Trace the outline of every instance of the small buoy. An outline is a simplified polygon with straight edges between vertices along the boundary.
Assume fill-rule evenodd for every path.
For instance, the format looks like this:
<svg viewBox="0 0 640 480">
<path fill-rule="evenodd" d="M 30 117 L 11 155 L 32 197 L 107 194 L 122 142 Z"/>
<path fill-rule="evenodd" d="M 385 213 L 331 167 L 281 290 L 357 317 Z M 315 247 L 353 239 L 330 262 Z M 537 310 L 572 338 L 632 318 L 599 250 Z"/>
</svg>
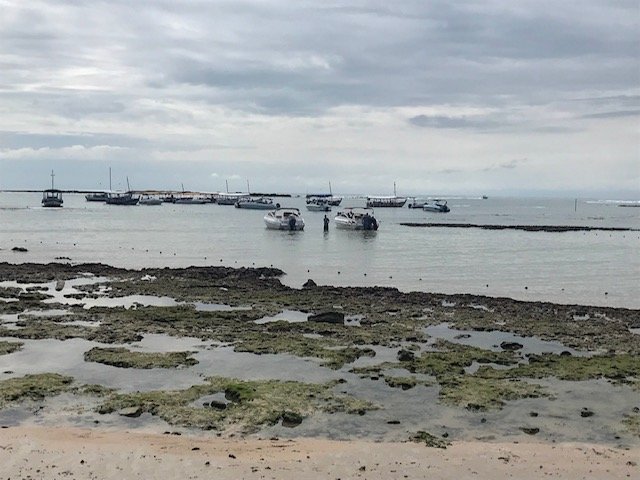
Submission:
<svg viewBox="0 0 640 480">
<path fill-rule="evenodd" d="M 175 256 L 176 254 L 174 251 L 173 255 Z"/>
<path fill-rule="evenodd" d="M 162 254 L 162 251 L 158 252 L 161 254 Z"/>
<path fill-rule="evenodd" d="M 367 276 L 367 273 L 364 273 L 364 276 Z"/>
<path fill-rule="evenodd" d="M 489 286 L 489 284 L 486 284 L 487 289 Z"/>
<path fill-rule="evenodd" d="M 608 292 L 604 292 L 605 295 L 608 295 Z"/>
<path fill-rule="evenodd" d="M 392 279 L 394 277 L 390 276 L 389 275 L 389 279 Z"/>
<path fill-rule="evenodd" d="M 419 281 L 422 281 L 422 278 L 419 278 Z"/>
<path fill-rule="evenodd" d="M 523 288 L 526 290 L 529 288 L 526 286 Z"/>
<path fill-rule="evenodd" d="M 342 272 L 339 271 L 336 273 L 340 274 Z"/>
<path fill-rule="evenodd" d="M 310 269 L 307 269 L 308 274 L 310 271 Z"/>
</svg>

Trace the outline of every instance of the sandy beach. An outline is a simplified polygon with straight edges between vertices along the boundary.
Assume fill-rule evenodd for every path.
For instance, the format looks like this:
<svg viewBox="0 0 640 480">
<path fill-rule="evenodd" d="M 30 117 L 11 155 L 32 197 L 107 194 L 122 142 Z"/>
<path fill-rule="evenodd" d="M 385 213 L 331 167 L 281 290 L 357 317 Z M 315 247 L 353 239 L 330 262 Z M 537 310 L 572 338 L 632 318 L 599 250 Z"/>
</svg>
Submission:
<svg viewBox="0 0 640 480">
<path fill-rule="evenodd" d="M 548 444 L 540 443 L 514 443 L 456 442 L 446 449 L 436 449 L 410 443 L 375 443 L 364 441 L 336 441 L 320 439 L 281 440 L 277 439 L 231 439 L 214 437 L 68 428 L 30 427 L 13 427 L 0 430 L 0 460 L 4 478 L 11 480 L 21 478 L 43 479 L 64 478 L 91 479 L 157 478 L 276 479 L 405 479 L 515 478 L 520 479 L 554 478 L 571 479 L 608 479 L 639 478 L 640 448 L 620 449 L 585 443 Z"/>
</svg>

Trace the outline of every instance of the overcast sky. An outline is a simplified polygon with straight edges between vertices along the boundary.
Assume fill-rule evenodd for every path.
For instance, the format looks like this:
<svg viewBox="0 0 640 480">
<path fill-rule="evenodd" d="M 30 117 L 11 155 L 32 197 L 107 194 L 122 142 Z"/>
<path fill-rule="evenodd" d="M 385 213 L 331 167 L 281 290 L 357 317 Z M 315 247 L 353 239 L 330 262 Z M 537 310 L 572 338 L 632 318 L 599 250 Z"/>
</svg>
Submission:
<svg viewBox="0 0 640 480">
<path fill-rule="evenodd" d="M 0 0 L 0 188 L 47 187 L 51 168 L 56 170 L 56 186 L 63 188 L 99 188 L 108 185 L 108 167 L 113 169 L 114 188 L 129 178 L 133 187 L 185 188 L 212 191 L 245 188 L 248 178 L 254 191 L 326 191 L 330 180 L 335 191 L 390 194 L 395 180 L 401 193 L 542 193 L 574 196 L 618 192 L 640 195 L 640 14 L 637 0 L 330 1 L 282 0 L 245 1 L 121 0 Z"/>
</svg>

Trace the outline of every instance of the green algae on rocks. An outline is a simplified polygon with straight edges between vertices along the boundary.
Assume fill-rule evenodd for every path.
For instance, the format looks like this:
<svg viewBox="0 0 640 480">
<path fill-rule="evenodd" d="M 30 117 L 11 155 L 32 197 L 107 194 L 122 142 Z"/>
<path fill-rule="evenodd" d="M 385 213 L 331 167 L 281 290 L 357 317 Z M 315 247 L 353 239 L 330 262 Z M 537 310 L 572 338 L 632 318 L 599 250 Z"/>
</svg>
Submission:
<svg viewBox="0 0 640 480">
<path fill-rule="evenodd" d="M 136 352 L 122 348 L 107 348 L 95 347 L 83 354 L 85 361 L 95 362 L 122 368 L 136 368 L 140 369 L 163 368 L 175 368 L 193 366 L 199 362 L 190 356 L 196 352 Z"/>
<path fill-rule="evenodd" d="M 23 345 L 23 343 L 19 342 L 0 341 L 0 355 L 3 355 L 12 353 L 17 351 L 21 349 Z"/>
<path fill-rule="evenodd" d="M 375 408 L 371 403 L 346 395 L 336 395 L 331 391 L 338 382 L 331 382 L 324 384 L 313 384 L 291 381 L 266 380 L 260 381 L 246 381 L 221 377 L 210 377 L 203 385 L 195 385 L 185 390 L 141 392 L 111 395 L 98 407 L 98 412 L 102 414 L 116 412 L 122 409 L 135 407 L 141 410 L 158 416 L 170 424 L 204 429 L 224 430 L 238 424 L 245 433 L 257 432 L 263 426 L 274 425 L 283 419 L 287 422 L 299 417 L 306 417 L 316 412 L 363 414 L 367 411 Z M 221 392 L 229 402 L 223 410 L 201 405 L 198 399 Z"/>
<path fill-rule="evenodd" d="M 36 400 L 41 400 L 47 397 L 54 396 L 67 391 L 72 391 L 72 386 L 73 378 L 71 377 L 53 373 L 44 373 L 38 374 L 26 375 L 22 377 L 12 378 L 0 381 L 0 408 L 4 408 L 7 403 L 20 401 L 25 399 Z"/>
</svg>

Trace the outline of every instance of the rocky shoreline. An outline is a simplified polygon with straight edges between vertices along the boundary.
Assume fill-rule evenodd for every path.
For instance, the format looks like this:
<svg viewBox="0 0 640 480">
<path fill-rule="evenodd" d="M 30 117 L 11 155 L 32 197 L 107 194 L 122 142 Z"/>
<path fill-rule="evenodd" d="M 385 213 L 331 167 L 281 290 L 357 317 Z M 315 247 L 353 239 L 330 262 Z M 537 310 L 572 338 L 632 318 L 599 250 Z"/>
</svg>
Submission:
<svg viewBox="0 0 640 480">
<path fill-rule="evenodd" d="M 613 444 L 637 444 L 640 440 L 640 334 L 640 310 L 533 302 L 470 295 L 404 293 L 392 288 L 316 286 L 311 280 L 302 290 L 284 286 L 278 279 L 284 272 L 271 268 L 198 267 L 127 270 L 100 264 L 5 264 L 0 264 L 0 361 L 7 367 L 0 374 L 0 423 L 20 423 L 8 413 L 13 409 L 56 408 L 55 397 L 70 396 L 95 423 L 119 417 L 158 419 L 175 428 L 212 430 L 222 435 L 267 432 L 312 435 L 344 428 L 335 435 L 348 438 L 356 427 L 361 435 L 419 441 L 431 446 L 446 447 L 450 441 L 470 438 L 499 439 L 504 435 L 556 439 L 598 438 Z M 76 359 L 65 371 L 105 371 L 109 378 L 149 371 L 155 375 L 193 375 L 180 381 L 185 387 L 125 391 L 107 382 L 89 383 L 72 374 L 57 371 L 54 357 L 49 371 L 11 362 L 23 355 L 36 355 L 53 342 L 80 345 Z M 611 388 L 618 392 L 618 402 L 567 404 L 583 397 L 571 391 L 600 392 Z M 245 378 L 219 375 L 226 359 L 234 359 Z M 171 347 L 141 350 L 147 338 L 158 338 Z M 407 399 L 432 398 L 433 405 L 412 407 Z M 557 421 L 559 408 L 572 426 L 568 434 Z M 438 425 L 425 416 L 442 414 L 450 426 Z M 274 371 L 262 366 L 257 358 L 283 365 Z M 406 423 L 414 409 L 418 417 L 413 425 Z"/>
</svg>

